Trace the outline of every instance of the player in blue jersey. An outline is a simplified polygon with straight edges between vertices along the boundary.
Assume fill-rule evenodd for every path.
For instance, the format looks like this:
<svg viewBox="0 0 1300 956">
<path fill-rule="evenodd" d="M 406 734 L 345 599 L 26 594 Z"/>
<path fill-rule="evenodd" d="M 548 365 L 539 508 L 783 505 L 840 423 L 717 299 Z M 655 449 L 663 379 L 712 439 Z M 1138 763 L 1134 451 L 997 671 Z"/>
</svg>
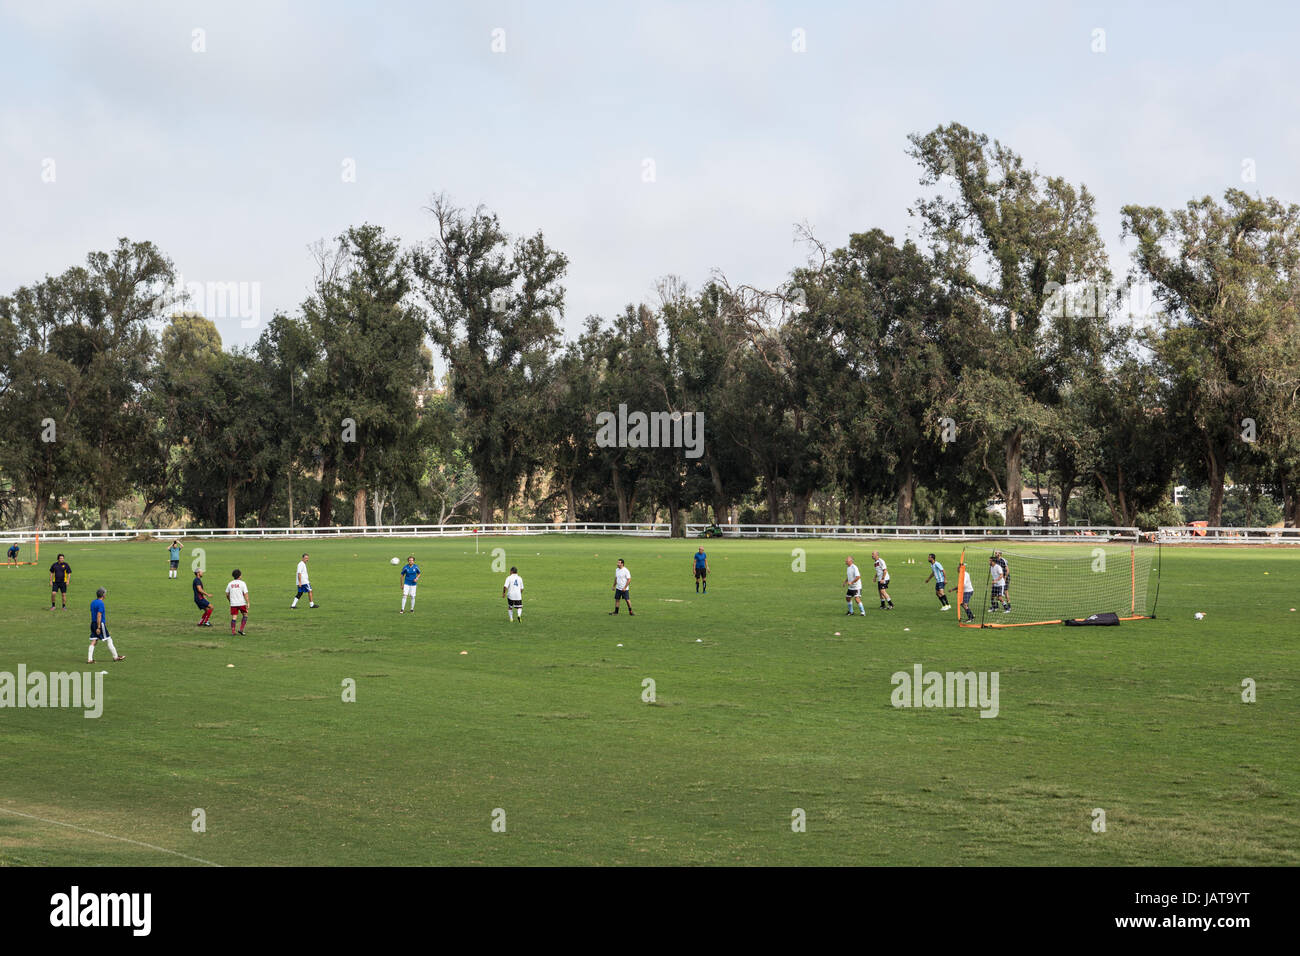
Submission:
<svg viewBox="0 0 1300 956">
<path fill-rule="evenodd" d="M 176 579 L 178 576 L 178 571 L 181 549 L 181 545 L 179 540 L 174 539 L 169 548 L 169 579 Z"/>
<path fill-rule="evenodd" d="M 398 613 L 405 613 L 406 601 L 409 594 L 411 602 L 411 611 L 414 611 L 417 584 L 422 572 L 420 568 L 415 562 L 414 556 L 408 556 L 407 562 L 400 570 L 400 576 L 403 586 L 401 608 Z"/>
<path fill-rule="evenodd" d="M 88 663 L 93 665 L 95 648 L 98 641 L 103 641 L 107 646 L 114 661 L 121 661 L 125 659 L 123 655 L 118 654 L 108 630 L 106 619 L 106 607 L 104 599 L 106 595 L 106 589 L 101 587 L 97 590 L 96 598 L 91 604 L 91 629 L 88 656 Z"/>
<path fill-rule="evenodd" d="M 943 612 L 950 609 L 950 604 L 947 598 L 945 589 L 946 581 L 946 574 L 942 565 L 936 558 L 935 553 L 930 553 L 927 558 L 931 568 L 931 572 L 925 580 L 927 584 L 933 578 L 935 582 L 935 590 Z"/>
<path fill-rule="evenodd" d="M 701 545 L 694 556 L 694 572 L 696 593 L 700 593 L 703 588 L 703 593 L 707 593 L 707 580 L 708 566 L 707 555 Z"/>
</svg>

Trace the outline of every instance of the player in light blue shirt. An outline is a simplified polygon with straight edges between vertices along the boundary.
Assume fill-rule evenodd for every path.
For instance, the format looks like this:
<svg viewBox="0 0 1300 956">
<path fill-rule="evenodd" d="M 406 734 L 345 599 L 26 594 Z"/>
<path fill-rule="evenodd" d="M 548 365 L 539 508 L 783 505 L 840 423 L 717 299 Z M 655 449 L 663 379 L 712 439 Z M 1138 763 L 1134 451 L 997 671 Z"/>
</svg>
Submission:
<svg viewBox="0 0 1300 956">
<path fill-rule="evenodd" d="M 926 584 L 933 578 L 935 582 L 935 591 L 943 611 L 949 610 L 951 606 L 946 596 L 946 574 L 942 565 L 936 558 L 935 553 L 930 553 L 927 558 L 931 568 L 931 572 L 926 579 Z"/>
<path fill-rule="evenodd" d="M 400 570 L 400 575 L 403 587 L 403 592 L 400 613 L 405 613 L 407 596 L 410 597 L 412 614 L 414 610 L 416 594 L 416 586 L 421 575 L 421 569 L 415 562 L 414 556 L 408 556 L 407 562 Z"/>
<path fill-rule="evenodd" d="M 169 579 L 176 579 L 178 576 L 178 568 L 181 550 L 181 545 L 179 540 L 174 539 L 169 549 Z"/>
</svg>

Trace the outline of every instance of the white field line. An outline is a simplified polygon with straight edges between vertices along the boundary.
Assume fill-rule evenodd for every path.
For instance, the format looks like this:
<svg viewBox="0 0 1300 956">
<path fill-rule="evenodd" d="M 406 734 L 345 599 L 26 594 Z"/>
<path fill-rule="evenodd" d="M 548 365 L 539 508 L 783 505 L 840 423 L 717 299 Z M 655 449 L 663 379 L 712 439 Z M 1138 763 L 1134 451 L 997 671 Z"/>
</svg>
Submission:
<svg viewBox="0 0 1300 956">
<path fill-rule="evenodd" d="M 68 828 L 95 835 L 109 839 L 131 844 L 180 857 L 184 859 L 210 866 L 218 867 L 222 865 L 161 847 L 139 841 L 110 834 L 80 826 L 59 821 L 51 820 L 8 808 L 0 807 L 0 813 L 6 813 L 27 818 L 44 823 Z"/>
</svg>

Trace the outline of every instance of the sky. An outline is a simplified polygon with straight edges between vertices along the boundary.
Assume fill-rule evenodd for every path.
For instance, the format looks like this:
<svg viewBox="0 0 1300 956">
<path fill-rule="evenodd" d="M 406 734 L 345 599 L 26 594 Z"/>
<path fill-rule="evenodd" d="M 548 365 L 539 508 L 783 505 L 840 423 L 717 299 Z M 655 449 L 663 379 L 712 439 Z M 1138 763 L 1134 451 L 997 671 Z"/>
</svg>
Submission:
<svg viewBox="0 0 1300 956">
<path fill-rule="evenodd" d="M 1119 209 L 1129 203 L 1170 207 L 1233 187 L 1300 203 L 1300 71 L 1293 67 L 1298 7 L 1272 3 L 1029 3 L 523 2 L 135 2 L 128 4 L 0 1 L 0 293 L 60 272 L 123 237 L 153 241 L 172 261 L 230 346 L 251 343 L 275 311 L 294 312 L 308 291 L 314 268 L 308 245 L 364 222 L 376 223 L 410 245 L 431 235 L 430 197 L 443 192 L 459 207 L 487 206 L 511 235 L 542 234 L 569 259 L 564 329 L 575 333 L 589 314 L 610 318 L 630 302 L 653 301 L 656 279 L 674 274 L 696 289 L 719 269 L 734 282 L 775 288 L 806 258 L 794 230 L 803 223 L 832 248 L 875 226 L 900 239 L 920 237 L 909 208 L 924 192 L 906 137 L 955 121 L 1005 143 L 1042 171 L 1090 188 L 1116 277 L 1130 269 Z"/>
</svg>

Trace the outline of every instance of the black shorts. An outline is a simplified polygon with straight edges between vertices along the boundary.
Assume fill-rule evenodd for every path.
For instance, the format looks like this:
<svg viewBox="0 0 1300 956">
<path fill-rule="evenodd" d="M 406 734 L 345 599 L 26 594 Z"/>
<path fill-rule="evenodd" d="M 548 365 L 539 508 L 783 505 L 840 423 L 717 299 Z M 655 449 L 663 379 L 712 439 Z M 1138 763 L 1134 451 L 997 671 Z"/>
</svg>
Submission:
<svg viewBox="0 0 1300 956">
<path fill-rule="evenodd" d="M 854 597 L 859 597 L 861 592 L 860 588 L 849 588 L 846 593 L 846 597 L 850 599 Z"/>
<path fill-rule="evenodd" d="M 942 593 L 945 589 L 945 582 L 937 581 L 935 584 L 935 588 L 936 594 Z"/>
<path fill-rule="evenodd" d="M 516 600 L 512 599 L 508 599 L 508 606 L 513 609 L 522 609 L 522 599 Z"/>
<path fill-rule="evenodd" d="M 887 577 L 877 583 L 878 590 L 882 591 L 888 588 L 890 581 Z"/>
<path fill-rule="evenodd" d="M 178 568 L 179 564 L 179 559 L 170 560 L 170 568 L 174 570 Z"/>
<path fill-rule="evenodd" d="M 694 570 L 695 578 L 698 579 L 706 579 L 707 575 L 707 569 L 705 568 L 696 567 Z"/>
<path fill-rule="evenodd" d="M 196 605 L 200 610 L 204 610 L 211 606 L 209 601 L 204 599 L 200 599 L 195 601 Z"/>
<path fill-rule="evenodd" d="M 615 600 L 616 602 L 621 599 L 625 601 L 629 600 L 628 594 L 629 594 L 628 590 L 619 590 L 615 589 Z"/>
<path fill-rule="evenodd" d="M 66 581 L 55 581 L 51 586 L 52 593 L 56 592 L 67 593 L 67 585 Z"/>
<path fill-rule="evenodd" d="M 992 597 L 1000 597 L 1004 595 L 1006 591 L 1006 585 L 992 585 L 991 592 Z"/>
</svg>

